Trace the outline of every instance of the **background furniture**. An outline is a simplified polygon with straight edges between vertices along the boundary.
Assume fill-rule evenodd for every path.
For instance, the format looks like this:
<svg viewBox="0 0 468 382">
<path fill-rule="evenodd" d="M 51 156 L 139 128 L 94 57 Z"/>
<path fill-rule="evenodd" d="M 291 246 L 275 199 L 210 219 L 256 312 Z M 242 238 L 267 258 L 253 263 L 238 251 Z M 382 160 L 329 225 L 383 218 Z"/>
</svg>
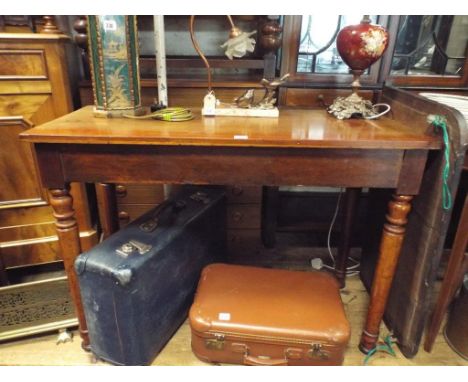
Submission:
<svg viewBox="0 0 468 382">
<path fill-rule="evenodd" d="M 0 190 L 0 262 L 4 271 L 1 280 L 4 284 L 9 282 L 5 269 L 60 261 L 57 235 L 55 231 L 53 214 L 46 191 L 42 186 L 36 170 L 33 153 L 29 144 L 19 141 L 18 134 L 27 129 L 71 112 L 73 108 L 67 65 L 67 53 L 72 48 L 69 37 L 60 33 L 0 33 L 0 129 L 2 136 L 2 149 L 0 153 L 0 177 L 2 186 Z M 79 210 L 77 216 L 83 248 L 89 248 L 97 242 L 98 238 L 92 215 L 88 206 L 88 197 L 84 185 L 72 184 L 72 193 Z"/>
<path fill-rule="evenodd" d="M 468 246 L 468 197 L 465 191 L 463 206 L 451 252 L 439 295 L 430 320 L 425 339 L 424 348 L 426 351 L 431 352 L 434 344 L 435 339 L 438 333 L 444 317 L 451 302 L 462 284 L 464 275 L 468 272 L 468 257 L 466 253 Z M 463 169 L 466 175 L 468 171 L 468 156 L 465 156 L 465 163 Z"/>
</svg>

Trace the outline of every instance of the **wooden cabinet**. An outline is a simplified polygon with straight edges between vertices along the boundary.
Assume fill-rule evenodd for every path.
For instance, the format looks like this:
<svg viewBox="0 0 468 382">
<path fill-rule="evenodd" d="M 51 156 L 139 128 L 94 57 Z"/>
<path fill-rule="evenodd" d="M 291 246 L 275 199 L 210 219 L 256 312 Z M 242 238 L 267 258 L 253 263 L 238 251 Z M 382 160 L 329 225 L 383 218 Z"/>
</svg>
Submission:
<svg viewBox="0 0 468 382">
<path fill-rule="evenodd" d="M 160 185 L 125 184 L 115 184 L 115 192 L 117 204 L 119 224 L 120 228 L 121 228 L 164 201 L 164 187 Z"/>
<path fill-rule="evenodd" d="M 48 202 L 48 196 L 39 179 L 34 162 L 33 153 L 29 144 L 19 141 L 18 134 L 26 129 L 69 113 L 73 110 L 66 60 L 68 37 L 61 34 L 0 33 L 0 184 L 0 255 L 3 268 L 7 268 L 57 261 L 61 258 L 58 247 L 52 210 Z M 97 242 L 97 234 L 92 221 L 84 185 L 72 184 L 73 197 L 78 204 L 77 215 L 84 250 Z"/>
<path fill-rule="evenodd" d="M 424 91 L 431 90 L 457 92 L 466 92 L 468 84 L 468 15 L 414 15 L 384 16 L 373 15 L 371 19 L 387 28 L 390 36 L 388 48 L 382 58 L 374 64 L 361 76 L 362 96 L 377 99 L 385 82 L 414 91 Z M 316 99 L 314 92 L 321 92 L 328 88 L 343 94 L 351 94 L 351 79 L 347 66 L 338 54 L 335 42 L 337 34 L 344 26 L 358 23 L 360 16 L 332 15 L 284 16 L 284 27 L 281 66 L 281 74 L 290 73 L 288 81 L 280 90 L 280 101 L 281 105 L 323 107 Z M 374 93 L 373 97 L 369 97 L 369 93 Z"/>
</svg>

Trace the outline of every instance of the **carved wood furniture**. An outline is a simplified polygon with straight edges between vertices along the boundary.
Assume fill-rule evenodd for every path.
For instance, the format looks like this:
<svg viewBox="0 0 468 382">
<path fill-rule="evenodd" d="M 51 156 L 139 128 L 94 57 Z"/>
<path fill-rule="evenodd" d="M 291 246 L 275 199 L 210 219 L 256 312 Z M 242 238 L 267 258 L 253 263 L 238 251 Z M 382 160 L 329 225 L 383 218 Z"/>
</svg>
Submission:
<svg viewBox="0 0 468 382">
<path fill-rule="evenodd" d="M 339 122 L 324 111 L 288 109 L 281 110 L 279 119 L 245 119 L 240 126 L 236 118 L 201 118 L 198 110 L 195 120 L 176 124 L 160 122 L 119 119 L 96 119 L 92 117 L 92 107 L 86 107 L 63 117 L 20 134 L 23 140 L 33 143 L 43 184 L 48 187 L 55 212 L 57 229 L 79 318 L 84 348 L 89 344 L 78 288 L 72 268 L 75 257 L 81 252 L 77 226 L 68 184 L 73 181 L 114 183 L 125 182 L 155 183 L 236 184 L 255 186 L 270 185 L 308 185 L 342 187 L 370 187 L 395 189 L 395 196 L 390 203 L 381 248 L 380 265 L 375 275 L 368 317 L 360 348 L 366 353 L 376 345 L 381 321 L 405 229 L 405 224 L 412 197 L 418 194 L 428 151 L 440 149 L 440 139 L 420 125 L 416 128 L 406 122 L 384 118 L 378 121 L 352 120 Z"/>
<path fill-rule="evenodd" d="M 445 210 L 443 206 L 443 173 L 445 165 L 444 151 L 431 151 L 428 156 L 419 194 L 411 204 L 412 213 L 409 213 L 405 239 L 402 245 L 400 257 L 388 299 L 384 317 L 387 325 L 396 339 L 401 352 L 407 357 L 414 357 L 418 351 L 424 328 L 429 317 L 434 288 L 440 262 L 453 209 Z M 447 119 L 447 126 L 450 148 L 449 162 L 450 168 L 447 184 L 453 200 L 459 185 L 466 149 L 468 145 L 468 131 L 464 117 L 459 111 L 436 102 L 391 87 L 387 87 L 383 93 L 382 102 L 389 102 L 392 106 L 392 117 L 415 129 L 428 125 L 427 118 L 429 114 L 442 115 Z M 368 209 L 367 223 L 363 230 L 365 240 L 362 247 L 361 266 L 360 276 L 366 288 L 371 289 L 378 267 L 378 249 L 380 244 L 378 237 L 386 222 L 382 217 L 387 209 L 388 190 L 371 189 L 367 195 Z M 402 209 L 407 208 L 403 199 L 398 204 Z"/>
<path fill-rule="evenodd" d="M 59 261 L 58 239 L 55 232 L 53 212 L 46 191 L 42 186 L 34 161 L 34 154 L 29 143 L 19 141 L 18 134 L 34 125 L 38 125 L 73 111 L 66 60 L 68 37 L 62 34 L 0 33 L 0 127 L 2 148 L 0 152 L 0 263 L 6 268 Z M 97 242 L 97 235 L 90 216 L 84 185 L 74 184 L 72 187 L 76 205 L 80 206 L 77 216 L 83 248 L 89 248 Z M 7 283 L 6 273 L 3 273 L 3 284 Z"/>
<path fill-rule="evenodd" d="M 464 275 L 468 272 L 468 256 L 466 252 L 468 245 L 468 196 L 465 191 L 464 201 L 463 206 L 451 252 L 442 284 L 432 316 L 427 329 L 424 346 L 425 351 L 431 352 L 444 317 L 451 302 L 462 284 Z M 464 171 L 468 173 L 468 156 L 465 156 Z"/>
</svg>

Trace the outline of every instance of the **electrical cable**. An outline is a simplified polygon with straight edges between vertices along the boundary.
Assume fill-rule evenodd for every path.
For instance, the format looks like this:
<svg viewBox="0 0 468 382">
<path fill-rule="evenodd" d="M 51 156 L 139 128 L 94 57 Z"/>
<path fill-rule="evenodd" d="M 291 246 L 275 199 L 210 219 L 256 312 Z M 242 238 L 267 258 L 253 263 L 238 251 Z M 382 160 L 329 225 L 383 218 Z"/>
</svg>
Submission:
<svg viewBox="0 0 468 382">
<path fill-rule="evenodd" d="M 327 247 L 329 256 L 331 259 L 333 267 L 322 263 L 324 262 L 320 263 L 320 267 L 322 267 L 334 271 L 336 262 L 335 263 L 335 258 L 332 251 L 330 241 L 331 243 L 331 234 L 338 215 L 343 190 L 341 187 L 339 193 L 333 217 L 328 231 L 327 240 Z M 350 257 L 348 258 L 356 264 L 350 266 L 346 268 L 346 276 L 354 276 L 360 273 L 358 269 L 361 263 L 354 258 Z M 313 261 L 316 259 L 312 259 L 312 263 Z"/>
<path fill-rule="evenodd" d="M 124 115 L 124 117 L 132 119 L 138 119 L 142 120 L 147 119 L 153 119 L 171 122 L 179 122 L 188 121 L 194 119 L 194 117 L 190 109 L 188 109 L 181 107 L 168 107 L 142 116 Z"/>
</svg>

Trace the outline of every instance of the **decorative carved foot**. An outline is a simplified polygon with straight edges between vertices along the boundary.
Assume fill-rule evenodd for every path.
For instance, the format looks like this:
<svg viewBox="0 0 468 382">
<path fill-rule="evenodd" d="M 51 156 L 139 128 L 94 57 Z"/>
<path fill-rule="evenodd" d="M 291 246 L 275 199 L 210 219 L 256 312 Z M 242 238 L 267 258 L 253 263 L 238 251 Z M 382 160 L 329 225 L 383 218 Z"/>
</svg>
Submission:
<svg viewBox="0 0 468 382">
<path fill-rule="evenodd" d="M 407 216 L 411 208 L 411 204 L 412 196 L 398 195 L 393 195 L 393 200 L 389 202 L 386 218 L 387 222 L 384 226 L 380 247 L 380 252 L 371 290 L 371 294 L 366 324 L 362 334 L 359 349 L 366 354 L 374 348 L 378 340 L 380 324 L 382 320 L 395 271 L 403 242 L 405 230 L 405 226 L 407 222 Z"/>
<path fill-rule="evenodd" d="M 64 189 L 50 189 L 50 203 L 53 209 L 53 214 L 56 220 L 56 228 L 59 241 L 60 250 L 68 280 L 71 295 L 74 303 L 79 324 L 79 329 L 82 340 L 82 348 L 89 351 L 89 338 L 79 289 L 78 282 L 74 268 L 74 263 L 75 259 L 81 252 L 81 247 L 78 228 L 73 207 L 73 200 L 69 192 L 71 187 L 67 184 Z"/>
</svg>

